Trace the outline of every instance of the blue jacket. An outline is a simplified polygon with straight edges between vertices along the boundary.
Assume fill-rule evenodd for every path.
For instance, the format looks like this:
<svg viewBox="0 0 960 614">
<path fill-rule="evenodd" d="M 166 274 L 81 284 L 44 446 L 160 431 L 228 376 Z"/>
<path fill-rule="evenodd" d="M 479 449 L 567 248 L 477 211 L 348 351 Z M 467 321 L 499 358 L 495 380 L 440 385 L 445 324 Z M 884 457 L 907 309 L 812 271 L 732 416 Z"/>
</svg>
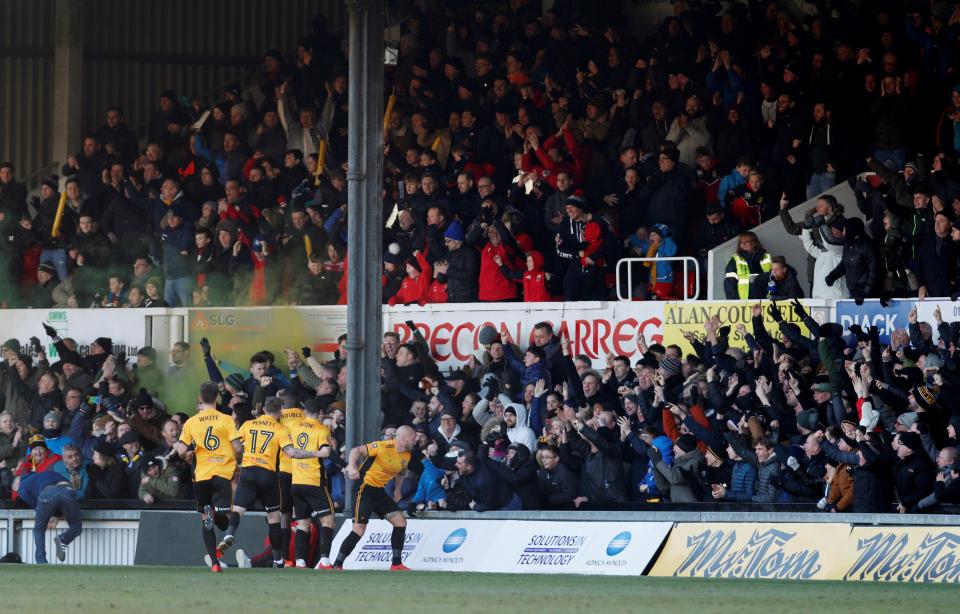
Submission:
<svg viewBox="0 0 960 614">
<path fill-rule="evenodd" d="M 63 452 L 63 447 L 66 445 L 75 443 L 71 437 L 65 434 L 62 434 L 57 437 L 46 439 L 45 442 L 52 453 L 62 456 Z"/>
<path fill-rule="evenodd" d="M 660 435 L 653 440 L 652 444 L 660 451 L 663 462 L 668 465 L 672 465 L 674 457 L 673 454 L 673 441 L 665 435 Z M 641 483 L 647 486 L 646 494 L 661 494 L 655 483 L 653 465 L 649 460 L 647 463 L 647 471 Z"/>
<path fill-rule="evenodd" d="M 440 483 L 444 475 L 444 471 L 434 465 L 430 459 L 423 460 L 423 471 L 421 474 L 416 492 L 411 501 L 414 503 L 435 503 L 446 498 L 446 494 Z"/>
<path fill-rule="evenodd" d="M 521 400 L 523 396 L 523 391 L 527 384 L 535 384 L 540 379 L 544 379 L 548 390 L 552 387 L 549 367 L 545 359 L 539 361 L 529 367 L 525 366 L 523 360 L 515 356 L 512 351 L 508 350 L 504 352 L 505 358 L 510 367 L 520 375 L 521 385 L 517 392 Z"/>
<path fill-rule="evenodd" d="M 79 488 L 77 488 L 78 500 L 82 501 L 86 500 L 90 481 L 87 469 L 87 463 L 83 461 L 78 471 L 81 479 L 81 483 Z M 66 467 L 63 460 L 53 464 L 52 471 L 56 472 L 63 476 L 67 481 L 71 481 L 71 476 L 70 472 Z"/>
<path fill-rule="evenodd" d="M 478 512 L 502 509 L 510 503 L 513 496 L 513 490 L 487 467 L 483 460 L 478 457 L 473 474 L 461 476 L 465 493 L 475 504 L 473 510 Z"/>
<path fill-rule="evenodd" d="M 741 460 L 734 462 L 731 479 L 732 483 L 727 488 L 725 498 L 726 500 L 737 501 L 751 501 L 756 492 L 757 470 L 751 462 Z"/>
<path fill-rule="evenodd" d="M 672 283 L 674 275 L 672 263 L 668 262 L 658 263 L 656 267 L 656 282 L 661 283 Z M 674 240 L 669 236 L 664 238 L 660 246 L 655 254 L 655 257 L 671 257 L 677 255 L 677 246 Z"/>
<path fill-rule="evenodd" d="M 19 498 L 25 502 L 32 509 L 36 509 L 39 496 L 42 490 L 48 486 L 67 481 L 63 476 L 54 471 L 45 471 L 43 472 L 32 472 L 22 479 L 19 486 L 18 493 Z"/>
<path fill-rule="evenodd" d="M 164 274 L 168 280 L 190 277 L 193 273 L 193 259 L 190 254 L 194 245 L 194 231 L 192 226 L 184 221 L 176 228 L 165 227 L 161 234 L 162 249 Z M 186 251 L 186 256 L 181 254 Z"/>
<path fill-rule="evenodd" d="M 735 168 L 729 174 L 722 178 L 718 190 L 718 202 L 723 208 L 728 208 L 731 204 L 729 200 L 732 193 L 737 187 L 746 183 L 746 178 L 741 175 Z"/>
</svg>

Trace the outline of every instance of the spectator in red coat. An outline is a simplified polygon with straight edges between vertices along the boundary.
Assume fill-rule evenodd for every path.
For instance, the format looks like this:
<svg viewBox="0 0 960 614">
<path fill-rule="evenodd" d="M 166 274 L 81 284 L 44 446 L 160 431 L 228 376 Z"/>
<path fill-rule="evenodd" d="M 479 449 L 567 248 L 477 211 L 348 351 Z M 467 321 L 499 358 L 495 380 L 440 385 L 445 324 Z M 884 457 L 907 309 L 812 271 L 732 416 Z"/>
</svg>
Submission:
<svg viewBox="0 0 960 614">
<path fill-rule="evenodd" d="M 516 284 L 505 276 L 497 262 L 498 258 L 509 271 L 516 271 L 519 267 L 513 247 L 505 244 L 502 238 L 510 236 L 501 224 L 490 224 L 485 231 L 487 241 L 481 250 L 481 258 L 478 297 L 480 301 L 509 301 L 517 299 L 517 289 Z"/>
<path fill-rule="evenodd" d="M 388 300 L 388 305 L 403 305 L 416 303 L 422 306 L 428 301 L 429 290 L 433 279 L 432 268 L 420 250 L 415 250 L 413 259 L 408 259 L 405 264 L 407 275 L 402 282 L 398 292 Z"/>
</svg>

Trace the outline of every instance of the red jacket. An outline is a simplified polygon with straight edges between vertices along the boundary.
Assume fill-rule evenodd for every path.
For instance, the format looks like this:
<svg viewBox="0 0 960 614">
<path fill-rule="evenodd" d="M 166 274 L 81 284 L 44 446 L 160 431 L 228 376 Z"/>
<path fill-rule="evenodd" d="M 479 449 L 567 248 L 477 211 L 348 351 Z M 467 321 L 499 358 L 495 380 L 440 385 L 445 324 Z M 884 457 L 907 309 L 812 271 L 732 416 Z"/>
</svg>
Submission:
<svg viewBox="0 0 960 614">
<path fill-rule="evenodd" d="M 515 271 L 519 269 L 512 251 L 502 243 L 495 247 L 488 242 L 481 251 L 481 260 L 478 298 L 482 301 L 496 301 L 515 300 L 517 296 L 516 284 L 506 277 L 500 270 L 494 259 L 495 256 L 500 256 L 505 266 L 510 270 Z"/>
<path fill-rule="evenodd" d="M 446 284 L 434 279 L 429 287 L 427 295 L 427 303 L 447 303 L 449 299 L 448 298 Z"/>
<path fill-rule="evenodd" d="M 603 246 L 603 234 L 602 229 L 597 222 L 590 221 L 585 225 L 584 232 L 584 241 L 588 244 L 582 251 L 583 255 L 580 258 L 581 265 L 587 266 L 585 259 L 590 256 L 597 266 L 601 266 L 604 264 L 603 259 L 592 258 L 592 255 L 598 251 Z"/>
<path fill-rule="evenodd" d="M 546 275 L 543 269 L 544 259 L 542 253 L 535 251 L 527 252 L 528 257 L 533 258 L 534 270 L 527 270 L 524 274 L 522 279 L 525 302 L 547 302 L 552 300 L 546 286 Z"/>
<path fill-rule="evenodd" d="M 403 279 L 400 289 L 395 296 L 391 297 L 388 301 L 388 305 L 419 303 L 422 307 L 428 300 L 428 295 L 430 286 L 433 280 L 431 267 L 421 251 L 417 256 L 417 261 L 421 268 L 421 272 L 416 281 L 408 276 Z"/>
<path fill-rule="evenodd" d="M 342 275 L 337 286 L 340 297 L 339 295 L 338 305 L 347 305 L 348 287 L 348 257 L 344 255 Z"/>
</svg>

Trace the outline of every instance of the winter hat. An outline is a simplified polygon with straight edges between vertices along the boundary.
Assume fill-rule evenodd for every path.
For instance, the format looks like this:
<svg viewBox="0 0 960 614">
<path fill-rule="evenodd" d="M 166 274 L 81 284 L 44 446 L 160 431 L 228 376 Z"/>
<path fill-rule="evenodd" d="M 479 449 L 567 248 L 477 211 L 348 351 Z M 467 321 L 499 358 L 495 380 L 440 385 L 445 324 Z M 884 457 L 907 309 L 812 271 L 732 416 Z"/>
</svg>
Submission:
<svg viewBox="0 0 960 614">
<path fill-rule="evenodd" d="M 722 462 L 728 460 L 728 456 L 726 453 L 726 449 L 721 447 L 718 445 L 708 445 L 707 449 L 707 453 L 712 455 Z"/>
<path fill-rule="evenodd" d="M 897 417 L 896 422 L 901 425 L 909 429 L 917 422 L 918 418 L 918 414 L 915 412 L 906 412 Z"/>
<path fill-rule="evenodd" d="M 680 436 L 674 444 L 681 449 L 685 454 L 697 448 L 697 440 L 695 436 L 689 433 Z"/>
<path fill-rule="evenodd" d="M 239 373 L 233 373 L 226 377 L 225 383 L 238 390 L 242 390 L 245 381 L 243 376 Z"/>
<path fill-rule="evenodd" d="M 31 437 L 28 442 L 28 450 L 31 450 L 35 447 L 39 447 L 48 448 L 46 442 L 46 438 L 42 435 L 37 434 Z"/>
<path fill-rule="evenodd" d="M 133 406 L 137 408 L 144 407 L 154 407 L 155 405 L 152 397 L 145 388 L 141 388 L 138 395 L 134 400 Z"/>
<path fill-rule="evenodd" d="M 665 156 L 673 162 L 676 163 L 679 161 L 679 153 L 678 149 L 671 147 L 662 150 L 660 154 Z"/>
<path fill-rule="evenodd" d="M 384 255 L 383 259 L 384 263 L 388 263 L 396 265 L 400 264 L 401 261 L 400 254 L 401 249 L 399 243 L 391 243 L 388 247 L 387 251 Z"/>
<path fill-rule="evenodd" d="M 503 413 L 505 414 L 510 413 L 514 415 L 514 416 L 518 416 L 518 410 L 516 406 L 516 404 L 511 404 L 504 408 Z"/>
<path fill-rule="evenodd" d="M 104 440 L 100 440 L 94 447 L 94 451 L 104 456 L 109 458 L 113 458 L 115 453 L 113 446 Z"/>
<path fill-rule="evenodd" d="M 136 442 L 139 443 L 140 441 L 139 437 L 137 433 L 131 430 L 126 433 L 120 438 L 118 442 L 120 445 L 124 445 Z"/>
<path fill-rule="evenodd" d="M 935 392 L 926 386 L 916 386 L 912 391 L 917 404 L 924 409 L 931 412 L 937 408 L 937 398 Z"/>
<path fill-rule="evenodd" d="M 923 444 L 920 435 L 914 432 L 901 432 L 899 435 L 900 444 L 910 449 L 915 453 L 922 454 L 923 452 Z"/>
<path fill-rule="evenodd" d="M 52 175 L 42 181 L 42 185 L 46 186 L 55 191 L 59 191 L 59 177 L 56 175 Z"/>
<path fill-rule="evenodd" d="M 461 242 L 465 240 L 465 233 L 460 223 L 456 220 L 451 222 L 444 233 L 444 238 Z"/>
<path fill-rule="evenodd" d="M 481 345 L 487 345 L 499 341 L 500 337 L 495 328 L 489 325 L 481 328 L 478 336 L 478 340 Z"/>
<path fill-rule="evenodd" d="M 681 367 L 681 363 L 677 360 L 671 357 L 667 356 L 660 361 L 660 369 L 664 372 L 665 377 L 669 377 L 680 372 Z"/>
<path fill-rule="evenodd" d="M 422 272 L 422 268 L 420 264 L 416 258 L 408 258 L 403 264 L 411 266 L 418 272 Z"/>
<path fill-rule="evenodd" d="M 145 475 L 152 467 L 158 467 L 162 468 L 162 462 L 157 458 L 150 458 L 143 464 L 142 471 Z"/>
<path fill-rule="evenodd" d="M 467 377 L 465 372 L 461 369 L 455 369 L 448 374 L 446 378 L 445 378 L 447 382 L 458 381 L 467 381 Z"/>
<path fill-rule="evenodd" d="M 915 173 L 919 174 L 919 168 L 918 164 L 914 161 L 910 161 L 905 164 L 904 170 L 909 169 L 910 169 Z"/>
<path fill-rule="evenodd" d="M 654 224 L 650 227 L 650 232 L 655 232 L 663 238 L 667 238 L 669 235 L 669 228 L 666 224 L 658 223 Z"/>
<path fill-rule="evenodd" d="M 61 423 L 61 416 L 58 412 L 54 411 L 50 411 L 44 416 L 43 421 L 45 423 L 49 420 L 55 422 L 55 426 L 52 428 L 58 428 Z"/>
<path fill-rule="evenodd" d="M 14 338 L 10 338 L 3 343 L 0 349 L 7 350 L 11 350 L 16 352 L 20 352 L 20 343 L 18 339 Z"/>
<path fill-rule="evenodd" d="M 112 340 L 107 337 L 98 337 L 93 341 L 103 349 L 105 353 L 109 354 L 113 352 L 113 347 Z"/>
<path fill-rule="evenodd" d="M 564 202 L 564 205 L 567 206 L 571 205 L 577 207 L 585 212 L 587 210 L 587 206 L 585 201 L 582 196 L 577 194 L 573 194 L 568 196 Z"/>
<path fill-rule="evenodd" d="M 46 273 L 50 275 L 55 275 L 56 271 L 55 267 L 49 263 L 45 262 L 38 266 L 37 271 Z"/>
</svg>

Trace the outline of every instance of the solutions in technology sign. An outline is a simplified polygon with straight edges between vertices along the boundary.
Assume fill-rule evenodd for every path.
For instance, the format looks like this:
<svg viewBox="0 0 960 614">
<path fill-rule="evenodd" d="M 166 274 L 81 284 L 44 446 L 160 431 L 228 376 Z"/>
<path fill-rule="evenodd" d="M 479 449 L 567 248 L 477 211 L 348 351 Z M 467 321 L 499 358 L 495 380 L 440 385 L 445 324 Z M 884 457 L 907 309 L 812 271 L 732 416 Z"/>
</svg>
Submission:
<svg viewBox="0 0 960 614">
<path fill-rule="evenodd" d="M 650 574 L 656 576 L 781 579 L 802 580 L 825 579 L 839 579 L 843 577 L 843 555 L 851 527 L 845 524 L 784 524 L 738 523 L 727 524 L 685 523 L 676 525 Z"/>
<path fill-rule="evenodd" d="M 672 523 L 548 522 L 530 521 L 439 520 L 411 519 L 408 523 L 403 559 L 405 564 L 416 570 L 489 572 L 496 573 L 558 573 L 612 575 L 642 575 L 670 530 Z M 345 563 L 345 569 L 383 569 L 389 566 L 391 557 L 390 536 L 392 528 L 386 521 L 374 520 L 368 525 L 366 533 Z M 332 546 L 335 552 L 353 524 L 345 522 Z"/>
</svg>

